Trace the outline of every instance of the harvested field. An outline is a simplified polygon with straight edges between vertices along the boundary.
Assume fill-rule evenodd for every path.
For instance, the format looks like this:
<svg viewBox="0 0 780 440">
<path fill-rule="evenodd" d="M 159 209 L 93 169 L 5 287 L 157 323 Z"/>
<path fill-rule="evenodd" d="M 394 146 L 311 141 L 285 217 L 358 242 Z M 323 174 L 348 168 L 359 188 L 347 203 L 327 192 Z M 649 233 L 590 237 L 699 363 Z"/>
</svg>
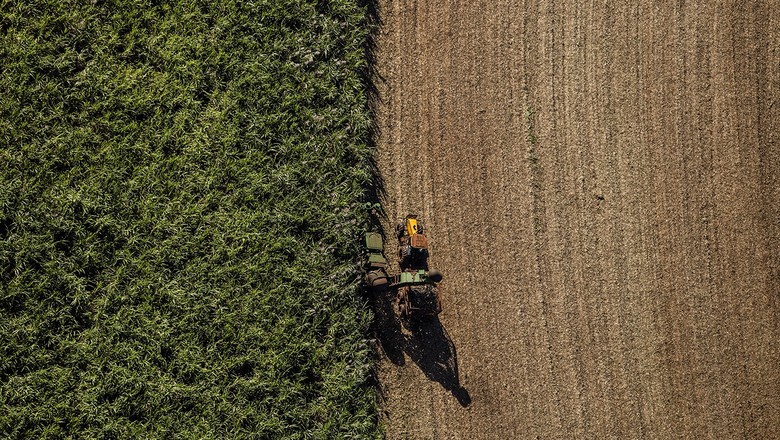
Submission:
<svg viewBox="0 0 780 440">
<path fill-rule="evenodd" d="M 402 2 L 382 0 L 378 58 L 380 83 L 378 163 L 385 181 L 388 224 L 411 210 L 427 221 L 433 265 L 444 272 L 444 310 L 439 321 L 413 336 L 401 330 L 385 302 L 377 301 L 384 417 L 388 438 L 480 439 L 517 438 L 776 438 L 780 433 L 780 107 L 780 7 L 777 2 L 683 2 L 634 5 L 610 1 L 584 2 L 499 0 L 464 2 L 439 0 Z"/>
</svg>

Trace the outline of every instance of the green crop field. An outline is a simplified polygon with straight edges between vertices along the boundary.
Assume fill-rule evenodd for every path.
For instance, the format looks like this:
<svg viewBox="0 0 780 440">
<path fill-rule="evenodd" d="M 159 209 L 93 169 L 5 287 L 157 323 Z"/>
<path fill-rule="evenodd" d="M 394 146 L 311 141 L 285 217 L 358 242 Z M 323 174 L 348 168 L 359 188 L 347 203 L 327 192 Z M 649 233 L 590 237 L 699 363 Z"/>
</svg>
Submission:
<svg viewBox="0 0 780 440">
<path fill-rule="evenodd" d="M 0 1 L 0 370 L 0 438 L 373 438 L 379 436 L 374 388 L 370 383 L 373 355 L 365 337 L 371 316 L 359 288 L 359 236 L 369 225 L 368 201 L 374 176 L 371 161 L 371 122 L 365 81 L 372 21 L 364 3 L 353 0 L 166 1 Z"/>
</svg>

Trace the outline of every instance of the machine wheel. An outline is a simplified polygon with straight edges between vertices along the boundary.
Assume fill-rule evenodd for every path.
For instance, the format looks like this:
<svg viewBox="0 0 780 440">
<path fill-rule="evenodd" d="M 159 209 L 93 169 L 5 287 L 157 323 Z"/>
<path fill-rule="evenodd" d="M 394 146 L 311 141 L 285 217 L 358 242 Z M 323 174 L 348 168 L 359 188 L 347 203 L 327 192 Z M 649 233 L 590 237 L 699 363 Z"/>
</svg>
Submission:
<svg viewBox="0 0 780 440">
<path fill-rule="evenodd" d="M 395 228 L 397 237 L 399 239 L 405 235 L 404 225 L 400 223 L 397 223 Z"/>
<path fill-rule="evenodd" d="M 405 289 L 398 292 L 398 307 L 399 315 L 402 320 L 408 320 L 410 313 L 410 308 L 408 298 L 408 293 Z"/>
<path fill-rule="evenodd" d="M 399 305 L 399 314 L 402 320 L 403 318 L 404 320 L 408 318 L 408 307 L 406 303 L 404 302 L 400 302 Z"/>
</svg>

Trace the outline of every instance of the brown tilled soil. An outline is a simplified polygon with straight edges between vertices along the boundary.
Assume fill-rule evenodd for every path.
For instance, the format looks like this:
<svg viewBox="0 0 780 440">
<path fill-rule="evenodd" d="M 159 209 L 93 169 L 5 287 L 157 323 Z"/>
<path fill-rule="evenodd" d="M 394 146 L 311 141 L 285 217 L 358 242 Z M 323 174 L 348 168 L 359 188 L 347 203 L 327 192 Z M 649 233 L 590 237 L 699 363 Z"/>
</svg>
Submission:
<svg viewBox="0 0 780 440">
<path fill-rule="evenodd" d="M 398 325 L 387 299 L 377 301 L 384 418 L 389 439 L 634 438 L 780 438 L 780 2 L 703 1 L 651 2 L 535 0 L 380 0 L 383 25 L 379 41 L 379 165 L 385 180 L 387 214 L 394 219 L 412 211 L 424 219 L 431 244 L 431 264 L 443 271 L 444 310 L 439 320 L 410 333 Z M 389 236 L 389 259 L 395 249 Z"/>
</svg>

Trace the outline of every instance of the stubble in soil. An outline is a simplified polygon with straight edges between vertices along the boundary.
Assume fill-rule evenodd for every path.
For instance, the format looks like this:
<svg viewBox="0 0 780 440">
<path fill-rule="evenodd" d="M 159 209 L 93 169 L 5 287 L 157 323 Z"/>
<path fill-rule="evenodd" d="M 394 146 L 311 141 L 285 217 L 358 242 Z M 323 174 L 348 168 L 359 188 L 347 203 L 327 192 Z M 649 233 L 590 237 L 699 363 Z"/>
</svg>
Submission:
<svg viewBox="0 0 780 440">
<path fill-rule="evenodd" d="M 780 133 L 780 8 L 775 2 L 682 2 L 635 6 L 625 2 L 491 1 L 379 1 L 383 25 L 379 41 L 379 164 L 385 183 L 388 224 L 409 212 L 420 214 L 428 229 L 433 265 L 445 273 L 441 319 L 416 333 L 405 330 L 395 318 L 390 299 L 377 300 L 381 364 L 379 373 L 388 438 L 484 439 L 521 438 L 772 438 L 780 434 L 780 245 Z"/>
</svg>

